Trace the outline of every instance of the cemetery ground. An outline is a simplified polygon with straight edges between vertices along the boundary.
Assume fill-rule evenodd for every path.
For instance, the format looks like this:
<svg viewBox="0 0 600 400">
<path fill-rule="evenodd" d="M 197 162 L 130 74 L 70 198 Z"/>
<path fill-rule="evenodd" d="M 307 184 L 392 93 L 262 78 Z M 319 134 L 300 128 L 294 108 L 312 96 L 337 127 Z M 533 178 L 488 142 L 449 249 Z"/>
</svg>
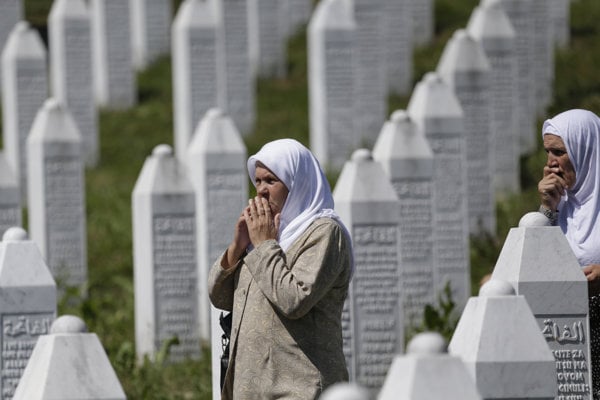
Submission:
<svg viewBox="0 0 600 400">
<path fill-rule="evenodd" d="M 86 297 L 74 290 L 68 290 L 59 305 L 59 315 L 68 313 L 82 316 L 90 330 L 98 335 L 106 350 L 129 399 L 211 399 L 210 354 L 206 345 L 203 360 L 169 364 L 164 363 L 168 342 L 154 361 L 147 361 L 141 365 L 136 364 L 134 337 L 134 304 L 131 215 L 131 193 L 145 158 L 158 143 L 173 143 L 172 97 L 170 60 L 166 58 L 156 62 L 138 75 L 139 106 L 120 112 L 101 111 L 100 119 L 101 161 L 97 167 L 86 172 L 86 188 L 88 240 L 89 278 Z M 585 108 L 600 114 L 600 77 L 596 71 L 600 61 L 600 3 L 596 0 L 574 0 L 571 9 L 571 46 L 556 53 L 556 74 L 553 103 L 545 114 L 549 116 L 569 108 Z M 249 154 L 253 154 L 267 141 L 282 137 L 293 137 L 308 145 L 308 104 L 305 31 L 300 31 L 290 40 L 288 50 L 288 79 L 262 80 L 257 83 L 257 122 L 254 132 L 245 138 Z M 522 194 L 499 194 L 497 205 L 497 234 L 473 237 L 471 243 L 472 293 L 476 294 L 481 277 L 491 272 L 508 231 L 524 213 L 537 209 L 538 203 L 536 187 L 545 159 L 545 154 L 540 147 L 534 153 L 523 156 L 521 167 Z M 416 83 L 427 72 L 434 69 L 446 42 L 455 29 L 464 27 L 473 8 L 478 4 L 477 0 L 436 0 L 436 36 L 432 44 L 415 50 L 414 78 Z M 26 18 L 46 37 L 46 20 L 51 4 L 51 0 L 25 0 Z M 430 313 L 426 327 L 443 331 L 449 337 L 458 315 L 448 316 L 438 304 L 434 313 Z M 389 112 L 406 106 L 409 97 L 390 97 Z M 539 119 L 535 134 L 541 144 L 539 132 L 543 118 Z M 329 177 L 333 188 L 337 176 L 333 173 Z"/>
</svg>

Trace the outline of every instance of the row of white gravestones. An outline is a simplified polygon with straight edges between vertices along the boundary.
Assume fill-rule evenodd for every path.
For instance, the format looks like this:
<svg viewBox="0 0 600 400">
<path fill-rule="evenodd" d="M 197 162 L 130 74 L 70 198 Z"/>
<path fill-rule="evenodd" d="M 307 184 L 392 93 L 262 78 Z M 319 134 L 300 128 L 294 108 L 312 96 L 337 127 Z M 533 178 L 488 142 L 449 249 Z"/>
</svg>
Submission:
<svg viewBox="0 0 600 400">
<path fill-rule="evenodd" d="M 197 216 L 196 221 L 198 266 L 199 270 L 199 305 L 201 312 L 201 333 L 204 338 L 211 337 L 212 357 L 212 380 L 213 388 L 220 388 L 220 357 L 222 353 L 221 328 L 218 321 L 221 311 L 210 305 L 207 292 L 207 277 L 212 264 L 218 260 L 232 239 L 232 229 L 246 203 L 248 194 L 248 177 L 246 167 L 246 149 L 240 134 L 231 118 L 218 109 L 211 109 L 206 114 L 198 126 L 189 148 L 187 160 L 189 176 L 196 193 L 196 204 Z M 213 390 L 213 399 L 217 400 L 221 397 L 219 390 Z"/>
<path fill-rule="evenodd" d="M 184 167 L 174 156 L 171 146 L 158 144 L 146 160 L 135 185 L 132 196 L 133 224 L 136 352 L 141 362 L 146 355 L 152 358 L 164 342 L 177 337 L 180 343 L 171 347 L 170 359 L 174 361 L 182 360 L 187 357 L 194 359 L 200 358 L 200 314 L 198 297 L 199 289 L 196 247 L 197 243 L 195 194 Z"/>
<path fill-rule="evenodd" d="M 589 314 L 587 290 L 587 280 L 560 227 L 536 226 L 525 222 L 525 216 L 519 226 L 510 230 L 493 271 L 492 278 L 508 281 L 515 289 L 516 293 L 525 297 L 535 317 L 538 327 L 549 346 L 555 359 L 555 368 L 553 376 L 558 385 L 557 399 L 575 398 L 584 400 L 592 399 Z M 543 217 L 543 223 L 548 221 Z"/>
<path fill-rule="evenodd" d="M 130 0 L 130 20 L 132 59 L 134 67 L 139 70 L 144 69 L 153 61 L 159 57 L 169 53 L 170 47 L 170 31 L 172 16 L 172 0 Z"/>
<path fill-rule="evenodd" d="M 91 25 L 90 14 L 87 4 L 82 0 L 55 0 L 48 18 L 48 22 L 51 89 L 52 96 L 68 107 L 77 124 L 82 141 L 82 153 L 86 164 L 92 166 L 96 165 L 99 157 L 99 146 L 98 119 L 93 90 L 91 39 Z"/>
<path fill-rule="evenodd" d="M 98 337 L 95 333 L 88 333 L 85 323 L 78 317 L 70 315 L 63 315 L 55 320 L 52 324 L 49 331 L 40 336 L 31 354 L 30 360 L 14 393 L 14 400 L 72 399 L 87 400 L 107 399 L 118 400 L 126 400 L 126 395 Z"/>
<path fill-rule="evenodd" d="M 57 301 L 57 295 L 56 284 L 35 242 L 27 238 L 27 234 L 22 228 L 11 227 L 3 235 L 0 241 L 0 320 L 2 328 L 0 335 L 1 340 L 0 365 L 1 372 L 0 383 L 0 400 L 11 400 L 39 336 L 49 334 L 50 326 L 56 315 Z M 40 388 L 41 384 L 37 382 L 33 387 Z"/>
<path fill-rule="evenodd" d="M 49 97 L 37 114 L 27 141 L 28 171 L 28 200 L 29 228 L 32 239 L 37 243 L 55 278 L 68 286 L 82 286 L 87 280 L 87 246 L 84 170 L 81 154 L 81 139 L 77 125 L 67 109 L 54 99 Z"/>
<path fill-rule="evenodd" d="M 309 98 L 310 137 L 311 149 L 317 158 L 326 169 L 340 169 L 351 154 L 360 145 L 356 132 L 353 105 L 354 94 L 353 69 L 355 54 L 353 48 L 356 36 L 356 26 L 351 0 L 323 0 L 317 6 L 308 27 Z"/>
<path fill-rule="evenodd" d="M 221 0 L 217 1 L 186 0 L 180 7 L 172 27 L 174 120 L 175 152 L 180 160 L 185 160 L 187 150 L 197 123 L 210 108 L 218 106 L 232 116 L 243 133 L 248 133 L 253 126 L 255 117 L 254 108 L 255 98 L 253 82 L 250 67 L 247 15 L 248 9 L 246 1 Z"/>
<path fill-rule="evenodd" d="M 466 365 L 469 373 L 475 382 L 482 399 L 497 399 L 501 398 L 520 399 L 554 399 L 557 389 L 554 358 L 546 341 L 539 328 L 528 302 L 524 296 L 515 294 L 514 288 L 506 281 L 492 279 L 482 286 L 478 296 L 470 298 L 460 318 L 449 345 L 449 353 L 460 357 Z"/>
<path fill-rule="evenodd" d="M 402 274 L 400 268 L 400 210 L 397 195 L 379 163 L 373 160 L 369 150 L 359 149 L 354 152 L 351 160 L 346 163 L 336 184 L 333 194 L 337 212 L 349 230 L 353 239 L 355 271 L 342 317 L 344 351 L 351 381 L 358 383 L 374 393 L 379 390 L 395 353 L 403 352 L 404 334 L 404 324 L 402 290 Z"/>
<path fill-rule="evenodd" d="M 491 68 L 488 60 L 480 44 L 464 30 L 460 29 L 456 31 L 445 47 L 437 67 L 438 73 L 452 88 L 460 102 L 463 111 L 466 142 L 467 176 L 467 196 L 470 233 L 476 233 L 482 231 L 495 232 L 495 196 L 492 175 L 493 163 L 491 127 Z"/>
<path fill-rule="evenodd" d="M 429 71 L 416 86 L 410 99 L 407 109 L 410 117 L 418 127 L 422 135 L 426 137 L 434 155 L 433 190 L 433 254 L 434 276 L 433 296 L 437 299 L 437 294 L 441 293 L 449 282 L 453 297 L 460 309 L 465 304 L 470 294 L 469 228 L 467 215 L 466 176 L 466 142 L 464 130 L 464 119 L 461 106 L 452 89 L 435 73 Z"/>
<path fill-rule="evenodd" d="M 385 122 L 373 149 L 373 158 L 381 164 L 397 195 L 399 201 L 400 241 L 401 250 L 399 259 L 402 278 L 402 287 L 405 321 L 407 325 L 417 326 L 422 319 L 425 304 L 434 304 L 433 225 L 434 155 L 425 137 L 404 110 L 398 110 L 393 113 L 389 121 Z"/>
<path fill-rule="evenodd" d="M 23 19 L 23 0 L 17 0 L 15 1 L 4 1 L 0 2 L 0 50 L 1 52 L 11 31 L 16 24 Z M 2 72 L 2 65 L 0 65 L 0 77 Z M 2 82 L 0 80 L 0 87 L 2 86 Z"/>
<path fill-rule="evenodd" d="M 492 170 L 494 189 L 498 194 L 519 192 L 520 186 L 520 173 L 519 164 L 520 160 L 518 136 L 519 128 L 517 124 L 518 120 L 512 117 L 517 113 L 518 101 L 516 42 L 516 34 L 502 6 L 497 2 L 483 0 L 472 12 L 467 28 L 470 35 L 480 42 L 491 67 L 491 129 L 493 156 L 493 163 Z"/>
<path fill-rule="evenodd" d="M 20 188 L 11 168 L 6 161 L 4 154 L 0 150 L 0 238 L 4 233 L 9 227 L 21 226 Z"/>
<path fill-rule="evenodd" d="M 36 30 L 31 28 L 27 22 L 21 21 L 15 25 L 2 52 L 2 108 L 3 142 L 6 159 L 13 171 L 19 183 L 21 189 L 22 199 L 26 199 L 27 161 L 26 140 L 37 112 L 48 96 L 46 50 L 39 34 Z"/>
<path fill-rule="evenodd" d="M 130 10 L 129 1 L 117 0 L 91 0 L 90 4 L 92 27 L 92 64 L 96 102 L 99 106 L 114 109 L 121 109 L 131 107 L 137 103 L 135 72 L 133 67 L 131 43 Z"/>
</svg>

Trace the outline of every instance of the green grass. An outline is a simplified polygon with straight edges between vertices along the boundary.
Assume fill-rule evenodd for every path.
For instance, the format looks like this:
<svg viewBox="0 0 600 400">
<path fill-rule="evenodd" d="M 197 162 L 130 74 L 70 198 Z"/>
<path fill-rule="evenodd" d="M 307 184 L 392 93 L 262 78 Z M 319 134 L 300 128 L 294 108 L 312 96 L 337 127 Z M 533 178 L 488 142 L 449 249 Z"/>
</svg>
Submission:
<svg viewBox="0 0 600 400">
<path fill-rule="evenodd" d="M 104 112 L 100 113 L 101 159 L 98 167 L 87 171 L 86 178 L 89 266 L 88 298 L 80 302 L 61 301 L 60 314 L 71 313 L 83 317 L 90 330 L 98 334 L 130 399 L 210 399 L 210 370 L 209 353 L 205 349 L 204 360 L 170 364 L 158 361 L 136 366 L 134 350 L 132 233 L 131 228 L 131 193 L 146 156 L 160 143 L 172 143 L 172 117 L 170 60 L 164 57 L 138 76 L 139 106 L 120 112 Z M 288 78 L 275 80 L 260 80 L 257 84 L 257 119 L 255 131 L 245 138 L 249 154 L 255 153 L 266 141 L 282 137 L 293 137 L 308 144 L 308 111 L 306 39 L 302 32 L 290 40 L 288 48 Z M 600 33 L 597 21 L 600 17 L 600 3 L 596 0 L 578 0 L 572 4 L 572 43 L 570 48 L 557 53 L 555 93 L 554 103 L 549 107 L 548 116 L 572 107 L 583 107 L 600 113 L 600 77 L 595 66 L 600 65 Z M 523 158 L 521 175 L 523 194 L 507 196 L 497 207 L 498 235 L 473 239 L 471 249 L 472 279 L 473 293 L 477 292 L 479 279 L 492 269 L 507 233 L 524 213 L 537 208 L 536 187 L 545 158 L 543 151 L 539 150 Z M 464 27 L 473 7 L 478 4 L 477 0 L 436 0 L 436 36 L 432 44 L 415 50 L 414 81 L 420 80 L 425 73 L 435 69 L 444 45 L 455 29 Z M 46 18 L 51 4 L 49 0 L 25 0 L 26 18 L 45 35 Z M 409 97 L 390 97 L 389 111 L 405 107 Z"/>
</svg>

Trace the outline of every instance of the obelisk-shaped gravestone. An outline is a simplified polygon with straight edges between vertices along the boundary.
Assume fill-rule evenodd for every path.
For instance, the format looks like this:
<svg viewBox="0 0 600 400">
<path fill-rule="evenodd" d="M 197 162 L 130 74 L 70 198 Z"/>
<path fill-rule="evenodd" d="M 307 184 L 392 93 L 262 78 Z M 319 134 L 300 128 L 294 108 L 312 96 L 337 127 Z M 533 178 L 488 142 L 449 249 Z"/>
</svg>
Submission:
<svg viewBox="0 0 600 400">
<path fill-rule="evenodd" d="M 90 12 L 84 0 L 56 0 L 53 4 L 48 20 L 50 55 L 51 88 L 53 97 L 68 107 L 78 127 L 82 141 L 82 155 L 87 165 L 92 166 L 96 165 L 99 157 L 99 145 L 98 118 L 94 99 L 93 86 L 91 40 L 91 27 Z"/>
<path fill-rule="evenodd" d="M 245 145 L 238 130 L 229 116 L 225 115 L 218 109 L 211 109 L 206 114 L 198 126 L 189 148 L 187 162 L 190 179 L 196 192 L 197 226 L 197 249 L 199 281 L 199 288 L 198 292 L 201 321 L 201 333 L 204 338 L 211 338 L 212 354 L 213 387 L 218 389 L 220 382 L 220 358 L 222 351 L 222 330 L 219 324 L 219 318 L 221 311 L 210 305 L 207 290 L 207 279 L 209 271 L 214 262 L 221 256 L 233 238 L 232 228 L 247 204 L 248 192 L 248 175 L 246 167 L 247 154 Z"/>
<path fill-rule="evenodd" d="M 532 226 L 531 222 L 523 222 L 521 226 L 510 230 L 493 272 L 492 279 L 500 279 L 509 282 L 519 295 L 523 295 L 527 300 L 537 321 L 538 326 L 552 351 L 556 362 L 556 370 L 554 378 L 558 384 L 558 393 L 556 399 L 571 397 L 587 400 L 592 399 L 591 386 L 590 331 L 588 313 L 588 283 L 570 246 L 559 226 Z M 523 217 L 523 221 L 532 219 Z"/>
<path fill-rule="evenodd" d="M 554 358 L 538 327 L 534 316 L 524 296 L 515 294 L 513 287 L 507 282 L 493 279 L 481 286 L 479 297 L 470 297 L 459 321 L 449 345 L 449 353 L 462 358 L 477 387 L 479 392 L 484 400 L 501 399 L 537 399 L 553 400 L 556 392 L 556 382 L 553 374 L 554 368 Z"/>
<path fill-rule="evenodd" d="M 310 142 L 312 151 L 326 169 L 339 170 L 359 143 L 355 122 L 356 118 L 353 107 L 354 91 L 354 50 L 356 35 L 356 29 L 351 0 L 323 0 L 317 6 L 308 27 L 309 72 Z"/>
<path fill-rule="evenodd" d="M 421 46 L 428 43 L 433 39 L 434 31 L 434 4 L 434 0 L 409 0 L 412 4 L 412 17 L 413 41 L 416 46 Z"/>
<path fill-rule="evenodd" d="M 4 155 L 0 150 L 0 238 L 8 228 L 16 226 L 21 226 L 21 217 L 20 194 L 19 184 L 6 160 Z"/>
<path fill-rule="evenodd" d="M 3 143 L 6 159 L 17 179 L 21 190 L 22 198 L 26 200 L 27 161 L 26 140 L 37 112 L 48 96 L 48 88 L 46 58 L 47 53 L 41 38 L 37 31 L 30 27 L 27 22 L 22 21 L 14 26 L 2 52 L 2 111 Z"/>
<path fill-rule="evenodd" d="M 218 53 L 218 30 L 223 28 L 217 22 L 213 2 L 198 0 L 185 0 L 181 5 L 172 26 L 172 64 L 174 129 L 174 141 L 175 153 L 179 159 L 183 161 L 187 153 L 188 146 L 197 124 L 203 116 L 205 112 L 219 104 L 218 93 L 219 74 Z"/>
<path fill-rule="evenodd" d="M 32 239 L 37 243 L 46 261 L 58 283 L 73 286 L 83 285 L 87 280 L 87 245 L 84 168 L 81 158 L 81 140 L 77 126 L 67 109 L 51 97 L 38 112 L 27 141 L 28 165 L 29 227 Z"/>
<path fill-rule="evenodd" d="M 169 53 L 170 45 L 170 37 L 172 14 L 172 4 L 171 0 L 130 0 L 131 43 L 133 53 L 132 57 L 135 68 L 140 70 L 145 68 L 159 57 Z"/>
<path fill-rule="evenodd" d="M 387 112 L 386 56 L 385 25 L 385 0 L 354 0 L 354 16 L 356 23 L 356 35 L 354 53 L 355 58 L 354 67 L 354 82 L 353 89 L 355 124 L 355 128 L 360 141 L 370 147 L 375 142 L 381 126 L 385 120 Z"/>
<path fill-rule="evenodd" d="M 14 1 L 0 1 L 0 52 L 1 52 L 11 31 L 16 24 L 23 19 L 23 4 L 22 0 L 18 0 Z M 2 66 L 0 63 L 0 75 L 1 77 Z M 0 89 L 2 85 L 2 82 L 0 82 Z"/>
<path fill-rule="evenodd" d="M 440 75 L 452 88 L 460 102 L 463 111 L 466 142 L 467 170 L 467 196 L 470 233 L 474 234 L 482 231 L 495 232 L 496 223 L 495 206 L 495 196 L 492 177 L 493 163 L 491 120 L 491 93 L 490 64 L 480 44 L 464 30 L 456 31 L 445 47 L 439 62 L 437 70 Z"/>
<path fill-rule="evenodd" d="M 56 315 L 57 303 L 56 284 L 35 242 L 27 238 L 27 234 L 22 228 L 12 227 L 5 232 L 0 242 L 0 317 L 2 328 L 0 335 L 2 350 L 0 354 L 1 373 L 0 384 L 0 398 L 4 400 L 10 400 L 13 395 L 34 347 L 40 336 L 47 334 Z M 34 386 L 39 387 L 39 382 Z"/>
<path fill-rule="evenodd" d="M 400 252 L 399 205 L 397 196 L 380 163 L 373 160 L 369 150 L 359 149 L 354 152 L 351 160 L 346 163 L 337 182 L 333 193 L 336 211 L 351 233 L 353 243 L 355 269 L 342 319 L 345 355 L 351 381 L 367 388 L 373 396 L 382 386 L 388 369 L 395 355 L 403 350 L 404 327 Z"/>
<path fill-rule="evenodd" d="M 562 48 L 568 46 L 570 39 L 570 0 L 552 0 L 550 5 L 551 9 L 551 22 L 555 46 Z"/>
<path fill-rule="evenodd" d="M 433 304 L 436 297 L 434 292 L 433 243 L 433 200 L 434 156 L 426 138 L 404 110 L 397 110 L 383 126 L 373 149 L 373 158 L 381 164 L 398 197 L 400 209 L 400 246 L 402 250 L 400 256 L 405 323 L 408 326 L 416 326 L 421 323 L 425 304 Z"/>
<path fill-rule="evenodd" d="M 386 79 L 388 90 L 396 94 L 407 95 L 412 88 L 413 64 L 413 36 L 412 0 L 386 0 L 384 8 L 385 47 L 386 69 L 387 78 Z"/>
<path fill-rule="evenodd" d="M 392 365 L 388 371 L 385 383 L 378 397 L 379 400 L 394 400 L 398 399 L 423 400 L 441 399 L 450 400 L 482 400 L 474 381 L 467 370 L 466 366 L 459 357 L 448 354 L 446 342 L 439 333 L 429 332 L 418 333 L 408 344 L 406 355 L 396 355 Z M 436 376 L 435 383 L 430 382 L 432 376 Z"/>
<path fill-rule="evenodd" d="M 88 333 L 86 325 L 78 316 L 65 315 L 56 319 L 52 325 L 50 331 L 40 337 L 31 355 L 31 361 L 27 366 L 15 393 L 14 400 L 72 399 L 87 400 L 109 399 L 114 400 L 126 400 L 126 396 L 116 374 L 98 337 L 95 333 Z"/>
<path fill-rule="evenodd" d="M 466 144 L 462 109 L 453 91 L 437 74 L 430 72 L 417 84 L 408 104 L 408 113 L 426 137 L 434 153 L 434 210 L 433 215 L 434 292 L 437 296 L 449 283 L 455 301 L 461 309 L 470 296 L 470 275 L 469 236 L 466 191 Z"/>
<path fill-rule="evenodd" d="M 287 39 L 289 26 L 287 17 L 288 9 L 288 1 L 276 0 L 248 0 L 248 24 L 250 44 L 249 47 L 252 70 L 253 77 L 270 78 L 283 78 L 287 73 Z"/>
<path fill-rule="evenodd" d="M 473 10 L 467 28 L 472 37 L 479 41 L 491 66 L 491 117 L 492 145 L 494 157 L 494 168 L 492 172 L 495 191 L 500 195 L 518 192 L 520 188 L 520 169 L 519 133 L 518 120 L 514 118 L 518 111 L 518 101 L 516 42 L 516 34 L 509 19 L 498 0 L 484 1 Z"/>
<path fill-rule="evenodd" d="M 175 158 L 171 146 L 159 145 L 154 148 L 152 155 L 147 158 L 141 171 L 132 194 L 133 224 L 136 352 L 139 362 L 146 356 L 153 358 L 164 342 L 177 337 L 180 343 L 170 348 L 170 360 L 179 361 L 188 358 L 196 359 L 200 357 L 200 323 L 198 301 L 198 280 L 196 246 L 196 219 L 195 196 L 184 165 Z"/>
<path fill-rule="evenodd" d="M 90 0 L 90 7 L 92 19 L 92 51 L 94 86 L 96 101 L 99 106 L 111 109 L 124 109 L 134 106 L 137 102 L 135 71 L 133 67 L 131 43 L 130 14 L 130 5 L 128 0 Z"/>
<path fill-rule="evenodd" d="M 216 4 L 218 20 L 218 25 L 223 27 L 218 31 L 221 36 L 219 50 L 219 62 L 223 64 L 218 68 L 219 78 L 218 97 L 220 107 L 231 116 L 242 135 L 248 135 L 252 130 L 256 119 L 255 102 L 255 80 L 251 70 L 249 49 L 248 22 L 248 0 L 213 0 Z"/>
<path fill-rule="evenodd" d="M 501 3 L 513 26 L 516 32 L 516 41 L 518 80 L 518 96 L 519 100 L 518 115 L 518 121 L 520 136 L 520 146 L 521 154 L 525 154 L 533 150 L 537 142 L 537 132 L 535 128 L 534 88 L 535 80 L 533 62 L 533 53 L 534 55 L 533 43 L 535 35 L 534 30 L 534 17 L 533 0 L 495 0 Z"/>
</svg>

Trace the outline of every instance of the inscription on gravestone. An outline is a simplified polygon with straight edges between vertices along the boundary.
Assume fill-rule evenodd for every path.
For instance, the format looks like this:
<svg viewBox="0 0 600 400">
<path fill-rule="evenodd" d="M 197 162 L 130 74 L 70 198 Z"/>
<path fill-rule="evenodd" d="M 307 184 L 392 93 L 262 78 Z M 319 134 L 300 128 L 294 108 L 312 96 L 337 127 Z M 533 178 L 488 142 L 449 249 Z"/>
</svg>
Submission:
<svg viewBox="0 0 600 400">
<path fill-rule="evenodd" d="M 155 345 L 158 350 L 163 342 L 177 336 L 180 344 L 172 347 L 170 355 L 172 360 L 181 360 L 190 355 L 198 353 L 199 346 L 196 323 L 197 319 L 196 292 L 195 220 L 194 214 L 163 214 L 154 216 L 153 227 L 155 282 L 156 314 L 157 328 Z"/>
<path fill-rule="evenodd" d="M 357 359 L 356 366 L 356 380 L 367 388 L 378 389 L 383 385 L 388 368 L 392 361 L 396 351 L 396 331 L 403 328 L 396 325 L 402 322 L 390 317 L 401 305 L 399 289 L 398 256 L 398 225 L 358 225 L 353 228 L 353 239 L 355 263 L 361 267 L 356 269 L 354 278 L 353 297 L 354 312 L 356 316 L 355 341 Z"/>
<path fill-rule="evenodd" d="M 73 282 L 84 282 L 87 274 L 86 268 L 82 262 L 86 257 L 80 244 L 81 238 L 86 236 L 80 221 L 85 217 L 82 205 L 84 204 L 83 191 L 81 187 L 81 166 L 78 158 L 63 157 L 46 157 L 44 161 L 45 171 L 46 225 L 52 228 L 47 230 L 48 238 L 48 264 L 58 277 L 67 278 Z"/>
</svg>

